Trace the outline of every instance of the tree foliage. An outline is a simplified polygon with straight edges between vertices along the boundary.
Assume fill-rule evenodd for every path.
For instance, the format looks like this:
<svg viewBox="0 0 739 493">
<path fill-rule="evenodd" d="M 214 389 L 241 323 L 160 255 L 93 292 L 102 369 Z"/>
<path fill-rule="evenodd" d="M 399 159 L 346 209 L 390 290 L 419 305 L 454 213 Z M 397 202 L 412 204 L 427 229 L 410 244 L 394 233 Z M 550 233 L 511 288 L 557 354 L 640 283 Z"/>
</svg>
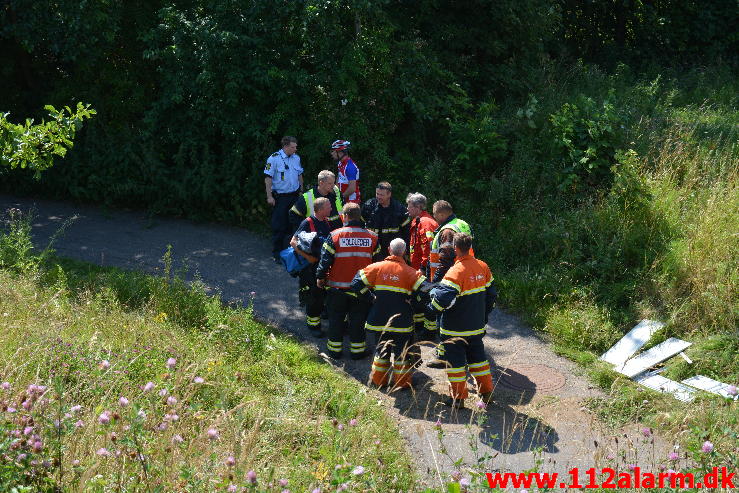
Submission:
<svg viewBox="0 0 739 493">
<path fill-rule="evenodd" d="M 54 156 L 64 157 L 69 149 L 73 148 L 73 140 L 77 131 L 82 127 L 83 120 L 90 117 L 97 112 L 89 106 L 79 102 L 74 112 L 68 106 L 58 111 L 51 105 L 44 106 L 48 112 L 50 119 L 34 125 L 32 119 L 27 119 L 24 124 L 13 124 L 7 118 L 10 113 L 0 114 L 0 164 L 14 168 L 27 168 L 33 171 L 37 178 L 43 170 L 50 169 L 53 164 Z"/>
</svg>

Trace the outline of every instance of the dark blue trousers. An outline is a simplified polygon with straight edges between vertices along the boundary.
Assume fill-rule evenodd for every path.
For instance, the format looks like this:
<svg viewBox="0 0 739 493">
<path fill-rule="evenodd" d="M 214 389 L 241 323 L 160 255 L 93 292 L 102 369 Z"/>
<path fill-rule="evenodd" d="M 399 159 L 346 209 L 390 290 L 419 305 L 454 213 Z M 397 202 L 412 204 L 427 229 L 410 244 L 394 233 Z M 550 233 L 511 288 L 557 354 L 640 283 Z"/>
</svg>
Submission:
<svg viewBox="0 0 739 493">
<path fill-rule="evenodd" d="M 289 211 L 296 201 L 299 195 L 298 191 L 292 193 L 280 194 L 273 192 L 273 196 L 275 199 L 275 205 L 273 209 L 271 221 L 272 237 L 272 249 L 273 257 L 278 258 L 280 252 L 289 246 L 289 242 L 294 232 L 291 228 L 289 217 Z"/>
</svg>

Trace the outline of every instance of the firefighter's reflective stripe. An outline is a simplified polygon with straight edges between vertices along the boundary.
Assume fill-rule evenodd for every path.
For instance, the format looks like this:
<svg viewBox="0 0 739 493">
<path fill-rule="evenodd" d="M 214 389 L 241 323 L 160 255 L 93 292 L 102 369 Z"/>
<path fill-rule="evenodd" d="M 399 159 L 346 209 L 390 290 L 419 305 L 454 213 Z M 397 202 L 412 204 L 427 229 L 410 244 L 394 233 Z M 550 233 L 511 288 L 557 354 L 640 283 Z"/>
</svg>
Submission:
<svg viewBox="0 0 739 493">
<path fill-rule="evenodd" d="M 362 252 L 340 252 L 335 254 L 336 259 L 337 258 L 352 257 L 359 257 L 372 258 L 372 255 L 370 253 Z"/>
<path fill-rule="evenodd" d="M 485 333 L 485 326 L 479 329 L 466 331 L 455 331 L 446 329 L 442 326 L 439 332 L 444 335 L 456 336 L 458 337 L 471 336 L 483 334 Z"/>
<path fill-rule="evenodd" d="M 379 285 L 379 284 L 374 287 L 375 290 L 380 290 L 391 291 L 410 295 L 414 291 L 395 286 L 383 285 Z"/>
<path fill-rule="evenodd" d="M 397 328 L 399 327 L 372 325 L 366 322 L 365 327 L 368 331 L 369 330 L 381 332 L 385 331 L 389 332 L 404 333 L 412 332 L 414 327 Z"/>
<path fill-rule="evenodd" d="M 344 282 L 334 281 L 329 279 L 328 281 L 328 285 L 333 287 L 342 288 L 348 288 L 352 285 L 351 284 L 350 282 Z"/>
<path fill-rule="evenodd" d="M 350 349 L 351 353 L 363 353 L 366 349 L 366 344 L 365 342 L 361 342 L 357 343 L 353 342 L 351 343 L 351 347 Z"/>
<path fill-rule="evenodd" d="M 439 283 L 442 284 L 447 285 L 454 288 L 454 289 L 460 293 L 462 292 L 462 290 L 460 286 L 452 281 L 448 279 L 444 279 Z"/>
</svg>

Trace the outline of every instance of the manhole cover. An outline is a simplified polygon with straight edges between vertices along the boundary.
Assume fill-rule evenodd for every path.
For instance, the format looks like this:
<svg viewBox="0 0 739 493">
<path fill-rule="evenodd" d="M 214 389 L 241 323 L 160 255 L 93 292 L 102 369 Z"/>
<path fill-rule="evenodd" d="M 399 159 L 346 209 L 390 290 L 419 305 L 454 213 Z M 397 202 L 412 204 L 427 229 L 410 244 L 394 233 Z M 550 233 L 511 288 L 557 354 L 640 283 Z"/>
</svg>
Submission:
<svg viewBox="0 0 739 493">
<path fill-rule="evenodd" d="M 544 365 L 512 365 L 507 368 L 497 368 L 500 374 L 499 384 L 510 389 L 522 391 L 529 390 L 540 391 L 551 391 L 559 389 L 563 387 L 566 380 L 564 375 L 555 369 Z"/>
</svg>

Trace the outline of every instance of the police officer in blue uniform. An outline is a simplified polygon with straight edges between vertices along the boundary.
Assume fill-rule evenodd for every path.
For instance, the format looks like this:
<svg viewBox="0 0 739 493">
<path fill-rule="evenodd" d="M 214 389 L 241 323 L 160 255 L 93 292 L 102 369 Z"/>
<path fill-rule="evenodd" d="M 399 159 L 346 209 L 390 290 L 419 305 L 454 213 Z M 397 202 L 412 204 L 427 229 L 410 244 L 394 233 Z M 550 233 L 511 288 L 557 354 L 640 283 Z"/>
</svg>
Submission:
<svg viewBox="0 0 739 493">
<path fill-rule="evenodd" d="M 303 189 L 303 169 L 301 165 L 300 158 L 296 153 L 298 144 L 296 137 L 286 136 L 281 139 L 282 149 L 272 154 L 267 160 L 264 171 L 265 177 L 265 187 L 267 203 L 273 207 L 271 222 L 272 236 L 272 254 L 276 262 L 280 263 L 279 253 L 288 246 L 292 233 L 289 220 L 289 211 Z"/>
</svg>

